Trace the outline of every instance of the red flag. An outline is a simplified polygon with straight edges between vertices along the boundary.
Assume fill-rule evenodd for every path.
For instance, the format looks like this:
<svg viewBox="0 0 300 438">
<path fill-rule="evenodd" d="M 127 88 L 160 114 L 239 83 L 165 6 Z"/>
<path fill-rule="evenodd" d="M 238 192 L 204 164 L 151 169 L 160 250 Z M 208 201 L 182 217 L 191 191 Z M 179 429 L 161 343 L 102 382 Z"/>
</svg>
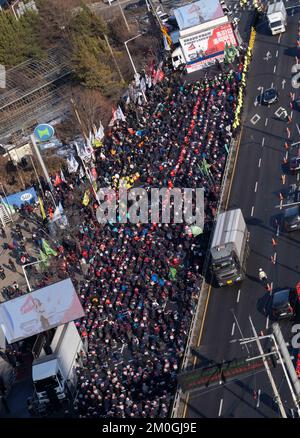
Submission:
<svg viewBox="0 0 300 438">
<path fill-rule="evenodd" d="M 61 184 L 62 182 L 60 175 L 57 173 L 56 174 L 55 180 L 54 182 L 54 186 L 57 186 Z"/>
</svg>

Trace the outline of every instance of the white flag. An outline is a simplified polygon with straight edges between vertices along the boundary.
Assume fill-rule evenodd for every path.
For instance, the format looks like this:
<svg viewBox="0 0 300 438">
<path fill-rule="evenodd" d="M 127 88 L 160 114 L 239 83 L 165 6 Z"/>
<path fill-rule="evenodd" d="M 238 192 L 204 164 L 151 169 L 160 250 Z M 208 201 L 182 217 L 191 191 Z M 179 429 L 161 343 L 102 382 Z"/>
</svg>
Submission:
<svg viewBox="0 0 300 438">
<path fill-rule="evenodd" d="M 81 165 L 79 173 L 79 178 L 82 179 L 85 175 L 85 173 L 83 168 Z"/>
<path fill-rule="evenodd" d="M 145 75 L 146 84 L 148 88 L 151 88 L 152 84 L 152 80 L 151 75 Z"/>
<path fill-rule="evenodd" d="M 60 176 L 62 181 L 66 183 L 67 181 L 66 180 L 63 172 L 61 168 L 60 170 Z"/>
<path fill-rule="evenodd" d="M 135 73 L 134 75 L 135 81 L 135 86 L 138 87 L 139 87 L 140 83 L 140 75 L 139 73 Z"/>
<path fill-rule="evenodd" d="M 119 119 L 123 121 L 126 121 L 126 118 L 120 106 L 119 105 L 116 111 L 116 119 Z"/>
<path fill-rule="evenodd" d="M 144 93 L 146 90 L 146 83 L 144 78 L 142 78 L 140 82 L 140 88 Z"/>
<path fill-rule="evenodd" d="M 73 155 L 72 154 L 70 158 L 67 158 L 68 171 L 69 173 L 73 173 L 77 171 L 79 165 L 77 161 Z"/>
<path fill-rule="evenodd" d="M 95 137 L 96 139 L 101 141 L 104 137 L 105 136 L 104 129 L 104 128 L 101 121 L 100 122 L 99 128 L 95 135 Z"/>
</svg>

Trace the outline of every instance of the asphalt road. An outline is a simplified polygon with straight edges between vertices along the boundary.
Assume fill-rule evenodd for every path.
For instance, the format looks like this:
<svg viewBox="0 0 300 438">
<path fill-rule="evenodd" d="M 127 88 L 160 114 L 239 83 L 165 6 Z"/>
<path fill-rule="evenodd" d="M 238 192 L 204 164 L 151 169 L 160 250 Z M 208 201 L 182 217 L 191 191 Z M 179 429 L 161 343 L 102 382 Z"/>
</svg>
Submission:
<svg viewBox="0 0 300 438">
<path fill-rule="evenodd" d="M 222 289 L 211 289 L 201 338 L 199 344 L 199 350 L 203 358 L 218 362 L 246 356 L 245 347 L 241 347 L 239 342 L 230 342 L 237 338 L 252 336 L 248 317 L 251 316 L 258 332 L 268 329 L 272 323 L 266 315 L 270 298 L 257 280 L 259 267 L 263 268 L 273 283 L 273 290 L 287 286 L 294 286 L 300 280 L 299 257 L 300 232 L 287 235 L 281 228 L 276 247 L 272 247 L 272 239 L 277 230 L 275 218 L 280 223 L 281 211 L 275 206 L 279 204 L 279 192 L 284 193 L 290 183 L 296 182 L 296 177 L 287 175 L 285 185 L 281 182 L 282 160 L 285 154 L 284 143 L 288 136 L 286 128 L 290 128 L 291 134 L 290 142 L 299 140 L 299 132 L 296 124 L 299 123 L 299 112 L 293 112 L 291 125 L 275 119 L 274 113 L 280 106 L 291 112 L 289 92 L 295 92 L 299 97 L 299 91 L 292 88 L 291 81 L 291 70 L 295 62 L 295 48 L 300 8 L 289 12 L 287 31 L 281 37 L 269 35 L 265 23 L 260 23 L 258 27 L 253 59 L 248 79 L 244 126 L 242 131 L 238 157 L 229 200 L 228 209 L 241 207 L 249 228 L 251 252 L 247 264 L 247 279 L 239 286 Z M 186 408 L 186 417 L 241 417 L 271 418 L 280 416 L 266 372 L 262 371 L 251 376 L 216 388 L 209 388 L 190 395 Z M 273 372 L 283 403 L 289 415 L 293 404 L 281 367 L 277 365 Z M 266 89 L 272 86 L 278 88 L 280 94 L 278 103 L 268 107 L 255 105 L 256 96 L 260 93 L 259 87 Z M 280 324 L 287 342 L 291 340 L 291 322 L 284 322 Z M 250 349 L 250 354 L 258 354 L 257 348 L 254 344 Z M 276 264 L 271 263 L 271 257 L 276 251 Z M 254 391 L 261 396 L 254 399 Z"/>
</svg>

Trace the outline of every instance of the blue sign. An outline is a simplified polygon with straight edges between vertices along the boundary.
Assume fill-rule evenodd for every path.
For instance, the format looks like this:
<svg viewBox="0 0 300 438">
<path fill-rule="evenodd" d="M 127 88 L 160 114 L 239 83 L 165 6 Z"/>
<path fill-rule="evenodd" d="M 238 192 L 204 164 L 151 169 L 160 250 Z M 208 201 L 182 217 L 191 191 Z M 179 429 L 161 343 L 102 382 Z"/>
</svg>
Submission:
<svg viewBox="0 0 300 438">
<path fill-rule="evenodd" d="M 50 140 L 53 137 L 54 133 L 54 129 L 51 125 L 47 124 L 39 124 L 34 130 L 34 134 L 37 139 L 42 142 L 46 142 Z"/>
<path fill-rule="evenodd" d="M 2 197 L 2 203 L 5 204 L 8 209 L 13 213 L 15 211 L 13 206 L 17 206 L 19 209 L 23 204 L 27 203 L 30 204 L 34 204 L 38 202 L 38 197 L 36 192 L 34 188 L 32 187 L 20 192 L 4 197 Z"/>
</svg>

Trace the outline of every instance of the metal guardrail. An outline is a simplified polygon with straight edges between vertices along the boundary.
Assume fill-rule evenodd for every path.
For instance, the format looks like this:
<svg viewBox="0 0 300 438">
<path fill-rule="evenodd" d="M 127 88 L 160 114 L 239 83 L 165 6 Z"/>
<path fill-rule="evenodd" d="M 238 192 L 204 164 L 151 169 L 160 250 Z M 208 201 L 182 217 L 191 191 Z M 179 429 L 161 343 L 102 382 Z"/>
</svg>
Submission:
<svg viewBox="0 0 300 438">
<path fill-rule="evenodd" d="M 196 309 L 193 315 L 186 345 L 181 367 L 181 371 L 185 370 L 188 366 L 188 363 L 190 359 L 191 339 L 193 338 L 196 327 L 197 318 L 200 311 L 201 303 L 200 295 L 203 295 L 206 284 L 205 279 L 208 271 L 208 267 L 210 255 L 209 251 L 207 251 L 204 263 L 202 277 L 202 281 Z M 221 189 L 221 194 L 218 202 L 217 213 L 214 219 L 214 224 L 212 228 L 208 244 L 208 248 L 210 248 L 211 243 L 216 222 L 217 215 L 224 209 L 222 205 L 224 201 L 225 193 L 227 187 L 229 170 L 232 164 L 233 153 L 236 149 L 237 143 L 237 139 L 232 138 L 230 150 L 228 155 L 224 172 L 222 180 Z M 175 396 L 171 413 L 171 418 L 179 418 L 178 413 L 182 395 L 183 394 L 182 390 L 178 386 Z"/>
</svg>

